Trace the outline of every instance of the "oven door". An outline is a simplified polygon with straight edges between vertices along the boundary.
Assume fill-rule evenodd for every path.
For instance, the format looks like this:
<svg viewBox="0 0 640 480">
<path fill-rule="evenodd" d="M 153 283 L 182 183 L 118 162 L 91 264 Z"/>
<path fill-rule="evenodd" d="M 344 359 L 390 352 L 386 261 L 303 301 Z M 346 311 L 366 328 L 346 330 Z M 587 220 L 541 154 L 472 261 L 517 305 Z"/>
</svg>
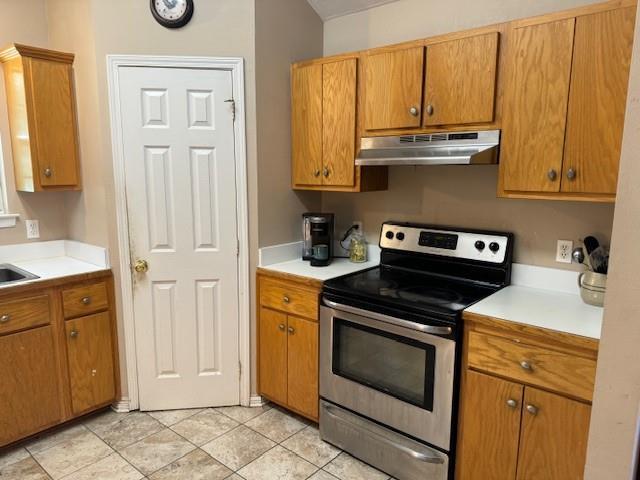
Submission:
<svg viewBox="0 0 640 480">
<path fill-rule="evenodd" d="M 333 302 L 324 299 L 320 316 L 320 393 L 322 397 L 341 406 L 445 450 L 450 449 L 455 359 L 455 341 L 446 337 L 451 331 L 450 327 L 423 325 Z"/>
</svg>

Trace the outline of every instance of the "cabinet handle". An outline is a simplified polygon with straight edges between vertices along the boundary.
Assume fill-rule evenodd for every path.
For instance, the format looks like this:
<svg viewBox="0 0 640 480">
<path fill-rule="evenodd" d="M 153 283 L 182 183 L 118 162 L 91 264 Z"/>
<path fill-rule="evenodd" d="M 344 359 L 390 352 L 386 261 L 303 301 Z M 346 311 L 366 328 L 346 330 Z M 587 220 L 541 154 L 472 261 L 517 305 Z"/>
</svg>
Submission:
<svg viewBox="0 0 640 480">
<path fill-rule="evenodd" d="M 85 305 L 89 305 L 91 302 L 91 298 L 90 296 L 86 296 L 81 299 L 81 303 Z"/>
<path fill-rule="evenodd" d="M 279 330 L 284 331 L 285 329 L 285 325 L 283 324 L 281 324 L 278 326 Z"/>
<path fill-rule="evenodd" d="M 526 407 L 527 412 L 534 416 L 536 416 L 537 415 L 539 410 L 538 407 L 535 406 L 531 404 L 528 404 Z"/>
<path fill-rule="evenodd" d="M 11 317 L 9 314 L 2 314 L 4 315 L 0 316 L 0 323 L 4 324 L 10 321 Z"/>
<path fill-rule="evenodd" d="M 413 106 L 409 109 L 410 116 L 411 115 L 415 117 L 416 117 L 419 115 L 419 111 L 417 107 Z"/>
<path fill-rule="evenodd" d="M 506 403 L 508 407 L 514 409 L 516 408 L 518 403 L 516 400 L 512 399 L 508 399 Z"/>
<path fill-rule="evenodd" d="M 531 364 L 525 360 L 524 360 L 520 362 L 520 365 L 523 370 L 531 372 L 533 371 L 533 368 Z"/>
<path fill-rule="evenodd" d="M 323 172 L 324 177 L 327 178 L 329 177 L 330 172 L 328 167 L 324 167 Z"/>
<path fill-rule="evenodd" d="M 290 303 L 290 299 L 286 294 L 283 298 L 283 302 L 286 304 L 289 304 Z"/>
<path fill-rule="evenodd" d="M 44 176 L 48 178 L 52 176 L 52 169 L 48 167 L 44 169 Z"/>
<path fill-rule="evenodd" d="M 576 170 L 572 168 L 569 168 L 566 175 L 568 180 L 573 180 L 576 178 L 577 174 Z"/>
<path fill-rule="evenodd" d="M 294 328 L 292 327 L 288 327 L 288 331 L 290 335 L 293 335 L 295 332 Z"/>
<path fill-rule="evenodd" d="M 321 172 L 319 171 L 321 170 L 315 170 L 314 173 L 314 177 L 319 177 Z"/>
<path fill-rule="evenodd" d="M 557 173 L 555 169 L 551 169 L 547 172 L 547 176 L 550 181 L 555 181 L 557 177 Z"/>
<path fill-rule="evenodd" d="M 79 333 L 78 331 L 74 329 L 70 332 L 70 336 L 71 338 L 75 338 L 78 337 Z"/>
<path fill-rule="evenodd" d="M 434 108 L 432 104 L 428 104 L 426 107 L 426 113 L 430 116 L 432 116 L 434 112 Z"/>
</svg>

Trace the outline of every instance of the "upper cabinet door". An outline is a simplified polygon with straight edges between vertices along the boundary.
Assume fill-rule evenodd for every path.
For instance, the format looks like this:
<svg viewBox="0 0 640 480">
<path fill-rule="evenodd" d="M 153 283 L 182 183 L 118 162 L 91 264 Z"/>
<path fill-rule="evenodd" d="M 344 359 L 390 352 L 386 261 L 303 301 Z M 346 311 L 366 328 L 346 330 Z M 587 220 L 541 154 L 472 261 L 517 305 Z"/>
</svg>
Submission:
<svg viewBox="0 0 640 480">
<path fill-rule="evenodd" d="M 576 18 L 573 61 L 563 168 L 562 191 L 602 194 L 615 194 L 616 190 L 620 154 L 635 20 L 635 7 L 628 7 Z"/>
<path fill-rule="evenodd" d="M 517 480 L 537 479 L 558 480 L 578 480 L 583 478 L 591 409 L 589 405 L 557 395 L 526 387 L 525 390 L 518 458 Z"/>
<path fill-rule="evenodd" d="M 571 65 L 575 19 L 571 18 L 554 22 L 516 27 L 510 33 L 506 71 L 506 88 L 503 109 L 501 152 L 501 166 L 504 189 L 509 191 L 558 192 L 560 188 Z"/>
<path fill-rule="evenodd" d="M 321 63 L 307 66 L 293 66 L 291 75 L 292 89 L 292 181 L 293 185 L 322 185 L 322 107 L 323 97 L 322 92 L 323 84 Z"/>
<path fill-rule="evenodd" d="M 424 126 L 488 123 L 494 121 L 494 114 L 499 33 L 493 32 L 431 45 L 427 47 L 426 59 Z"/>
<path fill-rule="evenodd" d="M 323 87 L 322 91 L 323 99 L 323 140 L 322 144 L 323 156 L 323 185 L 342 186 L 353 186 L 355 182 L 356 102 L 356 58 L 323 64 Z"/>
<path fill-rule="evenodd" d="M 424 48 L 420 46 L 402 50 L 395 50 L 363 56 L 364 94 L 364 130 L 394 129 L 418 127 L 421 125 L 421 114 L 424 56 Z"/>
</svg>

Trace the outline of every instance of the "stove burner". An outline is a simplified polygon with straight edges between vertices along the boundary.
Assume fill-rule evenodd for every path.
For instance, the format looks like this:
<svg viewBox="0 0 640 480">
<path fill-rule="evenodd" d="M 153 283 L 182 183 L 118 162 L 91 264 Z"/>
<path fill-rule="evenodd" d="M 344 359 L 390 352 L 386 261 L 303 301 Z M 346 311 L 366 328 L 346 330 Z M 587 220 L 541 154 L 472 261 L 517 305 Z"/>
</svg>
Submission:
<svg viewBox="0 0 640 480">
<path fill-rule="evenodd" d="M 375 284 L 375 288 L 377 288 L 380 295 L 389 295 L 389 292 L 395 292 L 398 287 L 398 283 L 395 281 L 382 279 L 378 279 Z M 352 288 L 359 289 L 367 289 L 372 287 L 371 279 L 356 277 L 351 284 Z"/>
<path fill-rule="evenodd" d="M 427 301 L 430 303 L 443 305 L 461 302 L 463 296 L 457 292 L 448 289 L 420 286 L 413 286 L 400 289 L 396 292 L 398 298 L 414 302 L 423 302 Z"/>
</svg>

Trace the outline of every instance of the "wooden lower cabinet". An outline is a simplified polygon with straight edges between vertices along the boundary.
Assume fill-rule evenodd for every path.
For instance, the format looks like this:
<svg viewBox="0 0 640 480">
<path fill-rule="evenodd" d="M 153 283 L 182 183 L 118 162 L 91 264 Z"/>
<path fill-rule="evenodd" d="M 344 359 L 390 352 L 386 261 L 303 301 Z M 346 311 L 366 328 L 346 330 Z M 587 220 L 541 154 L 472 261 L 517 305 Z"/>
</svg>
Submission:
<svg viewBox="0 0 640 480">
<path fill-rule="evenodd" d="M 591 410 L 590 401 L 594 384 L 595 368 L 575 368 L 575 376 L 568 382 L 565 368 L 558 368 L 557 373 L 564 382 L 551 379 L 553 370 L 548 368 L 551 360 L 558 362 L 560 367 L 591 362 L 595 365 L 598 341 L 543 329 L 524 326 L 498 319 L 465 313 L 465 342 L 463 348 L 463 366 L 458 433 L 458 449 L 456 463 L 456 478 L 460 480 L 482 479 L 487 480 L 578 480 L 583 479 Z M 472 341 L 476 338 L 487 338 L 482 342 Z M 568 361 L 575 356 L 575 362 Z"/>
<path fill-rule="evenodd" d="M 81 414 L 95 406 L 110 402 L 115 398 L 114 365 L 112 353 L 111 324 L 109 311 L 97 314 L 66 321 L 67 350 L 73 414 Z"/>
<path fill-rule="evenodd" d="M 113 304 L 113 282 L 111 272 L 105 271 L 9 287 L 0 291 L 0 406 L 0 447 L 10 444 L 81 415 L 111 404 L 119 394 L 119 380 L 116 332 Z M 77 292 L 77 299 L 64 294 L 70 291 Z M 101 310 L 92 314 L 82 313 L 82 308 L 90 311 Z M 80 306 L 74 310 L 76 303 Z"/>
<path fill-rule="evenodd" d="M 0 392 L 0 446 L 10 443 L 20 438 L 37 432 L 60 422 L 63 417 L 62 400 L 60 396 L 60 380 L 57 365 L 57 358 L 55 349 L 54 326 L 46 326 L 0 337 L 0 375 L 2 379 Z"/>
<path fill-rule="evenodd" d="M 303 279 L 284 279 L 261 270 L 258 275 L 258 299 L 259 303 L 258 330 L 258 389 L 260 394 L 266 398 L 314 421 L 318 421 L 318 299 L 321 283 Z M 300 312 L 304 312 L 305 317 L 301 316 Z"/>
</svg>

